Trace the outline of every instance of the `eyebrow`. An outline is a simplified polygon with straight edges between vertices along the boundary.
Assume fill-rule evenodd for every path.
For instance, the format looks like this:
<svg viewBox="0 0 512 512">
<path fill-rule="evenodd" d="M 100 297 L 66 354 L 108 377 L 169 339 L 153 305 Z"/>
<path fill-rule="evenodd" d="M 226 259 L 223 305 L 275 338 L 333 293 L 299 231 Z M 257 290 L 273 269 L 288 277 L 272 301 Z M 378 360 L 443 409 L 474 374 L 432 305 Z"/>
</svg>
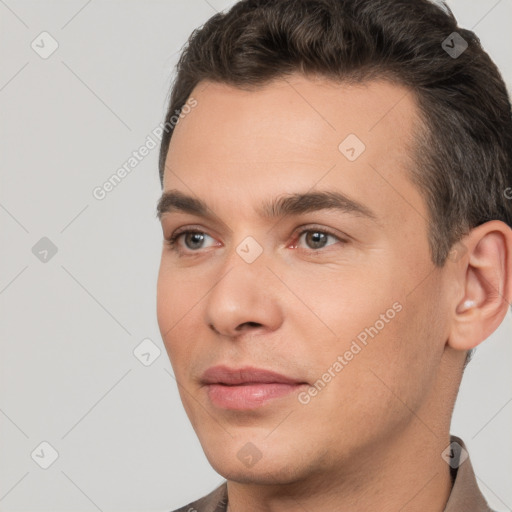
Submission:
<svg viewBox="0 0 512 512">
<path fill-rule="evenodd" d="M 317 192 L 297 193 L 289 194 L 263 203 L 257 212 L 262 218 L 272 219 L 308 213 L 321 210 L 334 210 L 344 213 L 354 214 L 377 222 L 377 215 L 365 205 L 339 192 L 325 191 L 315 191 Z M 212 212 L 205 202 L 197 198 L 189 196 L 177 190 L 172 190 L 163 193 L 157 204 L 157 216 L 160 221 L 164 213 L 181 212 L 216 220 L 220 219 Z"/>
</svg>

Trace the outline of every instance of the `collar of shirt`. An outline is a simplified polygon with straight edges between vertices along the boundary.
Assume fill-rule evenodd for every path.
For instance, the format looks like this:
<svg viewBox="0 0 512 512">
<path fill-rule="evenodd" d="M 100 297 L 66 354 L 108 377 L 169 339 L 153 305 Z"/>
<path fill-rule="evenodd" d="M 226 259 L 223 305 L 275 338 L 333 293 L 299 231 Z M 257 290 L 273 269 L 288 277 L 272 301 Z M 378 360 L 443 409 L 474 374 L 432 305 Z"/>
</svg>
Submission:
<svg viewBox="0 0 512 512">
<path fill-rule="evenodd" d="M 452 474 L 454 481 L 448 501 L 443 512 L 493 512 L 488 505 L 478 486 L 469 456 L 463 441 L 459 438 L 452 435 L 451 440 L 450 451 L 448 456 L 451 460 Z M 227 490 L 227 482 L 225 481 L 218 487 L 208 495 L 181 508 L 173 512 L 227 512 L 227 505 L 228 501 Z"/>
</svg>

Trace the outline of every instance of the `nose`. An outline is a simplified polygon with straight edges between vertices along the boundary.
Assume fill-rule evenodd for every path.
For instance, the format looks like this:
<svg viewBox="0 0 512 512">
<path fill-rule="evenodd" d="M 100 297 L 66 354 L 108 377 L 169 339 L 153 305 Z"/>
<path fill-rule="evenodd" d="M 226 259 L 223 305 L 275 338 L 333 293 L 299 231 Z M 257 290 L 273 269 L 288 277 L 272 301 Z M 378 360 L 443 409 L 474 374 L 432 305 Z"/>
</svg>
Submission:
<svg viewBox="0 0 512 512">
<path fill-rule="evenodd" d="M 267 267 L 262 256 L 255 262 L 249 264 L 242 260 L 237 253 L 230 259 L 223 275 L 208 295 L 205 302 L 205 322 L 212 330 L 218 334 L 231 337 L 237 337 L 250 331 L 270 332 L 278 329 L 283 321 L 283 311 L 279 300 L 278 289 L 279 281 Z"/>
</svg>

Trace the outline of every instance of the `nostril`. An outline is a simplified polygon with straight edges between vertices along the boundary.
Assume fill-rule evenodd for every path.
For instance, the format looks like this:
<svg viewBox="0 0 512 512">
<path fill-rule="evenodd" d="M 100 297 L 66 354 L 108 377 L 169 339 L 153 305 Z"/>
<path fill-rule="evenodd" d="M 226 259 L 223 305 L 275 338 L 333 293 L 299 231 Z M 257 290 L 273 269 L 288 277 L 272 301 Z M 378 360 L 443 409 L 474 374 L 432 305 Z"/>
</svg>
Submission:
<svg viewBox="0 0 512 512">
<path fill-rule="evenodd" d="M 249 321 L 251 322 L 246 322 L 242 324 L 241 324 L 235 329 L 237 330 L 241 330 L 247 326 L 248 327 L 261 327 L 262 325 L 262 324 L 255 322 Z"/>
<path fill-rule="evenodd" d="M 257 322 L 249 321 L 250 322 L 245 322 L 238 325 L 237 325 L 235 329 L 228 334 L 227 335 L 231 335 L 232 336 L 236 334 L 234 333 L 239 333 L 247 329 L 258 328 L 263 327 L 263 325 L 262 324 Z M 208 326 L 212 331 L 219 335 L 223 335 L 221 331 L 220 331 L 215 327 L 213 323 L 209 323 Z"/>
</svg>

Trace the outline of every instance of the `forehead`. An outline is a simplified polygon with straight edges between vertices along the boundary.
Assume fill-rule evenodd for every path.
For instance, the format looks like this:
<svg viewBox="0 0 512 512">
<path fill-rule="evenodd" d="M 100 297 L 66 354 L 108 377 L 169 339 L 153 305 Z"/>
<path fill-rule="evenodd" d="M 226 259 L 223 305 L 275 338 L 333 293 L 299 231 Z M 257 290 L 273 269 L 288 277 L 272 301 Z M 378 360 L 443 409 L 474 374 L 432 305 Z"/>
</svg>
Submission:
<svg viewBox="0 0 512 512">
<path fill-rule="evenodd" d="M 352 197 L 370 202 L 385 213 L 400 217 L 408 202 L 419 203 L 414 207 L 421 208 L 422 199 L 408 177 L 414 162 L 412 156 L 413 134 L 418 118 L 418 111 L 414 95 L 409 89 L 386 81 L 375 81 L 359 84 L 338 83 L 322 78 L 307 78 L 301 75 L 292 75 L 251 90 L 245 90 L 225 84 L 201 82 L 190 95 L 197 101 L 197 106 L 182 118 L 176 127 L 169 148 L 164 176 L 164 190 L 175 189 L 205 197 L 215 196 L 216 191 L 232 191 L 231 196 L 224 196 L 225 202 L 233 205 L 240 201 L 243 188 L 253 197 L 265 197 L 272 190 L 284 192 L 304 191 L 318 184 L 347 193 Z"/>
<path fill-rule="evenodd" d="M 330 141 L 335 142 L 346 133 L 357 133 L 362 139 L 379 141 L 379 135 L 391 138 L 410 133 L 417 114 L 417 108 L 414 95 L 410 89 L 389 81 L 379 80 L 357 84 L 339 83 L 322 77 L 308 78 L 297 74 L 286 78 L 279 78 L 263 86 L 246 90 L 223 83 L 205 82 L 199 83 L 190 95 L 197 100 L 198 106 L 176 125 L 171 143 L 185 136 L 195 136 L 202 139 L 204 150 L 209 149 L 208 142 L 229 135 L 232 140 L 241 140 L 250 137 L 266 137 L 274 139 L 273 135 L 280 132 L 281 138 L 276 143 L 283 143 L 287 131 L 294 135 L 287 140 L 291 145 L 295 142 L 298 151 L 303 143 L 307 145 L 307 151 L 316 144 L 325 147 Z M 394 128 L 393 132 L 388 131 L 390 125 Z M 275 143 L 268 149 L 275 149 Z M 245 155 L 248 148 L 244 148 Z"/>
</svg>

